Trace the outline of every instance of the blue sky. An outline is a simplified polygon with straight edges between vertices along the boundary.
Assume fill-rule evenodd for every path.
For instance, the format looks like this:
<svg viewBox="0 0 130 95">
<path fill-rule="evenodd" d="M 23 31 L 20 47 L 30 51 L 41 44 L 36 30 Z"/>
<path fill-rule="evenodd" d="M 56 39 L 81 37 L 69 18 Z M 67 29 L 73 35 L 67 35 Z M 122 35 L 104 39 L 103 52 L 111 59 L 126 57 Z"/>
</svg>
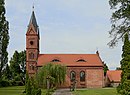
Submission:
<svg viewBox="0 0 130 95">
<path fill-rule="evenodd" d="M 5 0 L 6 6 L 6 16 L 9 23 L 10 42 L 8 48 L 9 54 L 9 58 L 12 56 L 15 50 L 21 51 L 25 49 L 25 36 L 31 15 L 32 11 L 32 6 L 34 3 L 35 7 L 35 13 L 36 17 L 40 30 L 40 53 L 71 53 L 78 54 L 83 53 L 92 54 L 96 52 L 98 50 L 100 54 L 102 60 L 108 65 L 110 69 L 115 69 L 118 65 L 119 67 L 121 57 L 120 57 L 122 52 L 121 50 L 122 46 L 120 41 L 119 43 L 115 48 L 111 49 L 107 44 L 110 40 L 108 32 L 111 28 L 110 18 L 111 16 L 111 11 L 108 2 L 108 0 L 94 0 L 96 1 L 90 0 Z"/>
</svg>

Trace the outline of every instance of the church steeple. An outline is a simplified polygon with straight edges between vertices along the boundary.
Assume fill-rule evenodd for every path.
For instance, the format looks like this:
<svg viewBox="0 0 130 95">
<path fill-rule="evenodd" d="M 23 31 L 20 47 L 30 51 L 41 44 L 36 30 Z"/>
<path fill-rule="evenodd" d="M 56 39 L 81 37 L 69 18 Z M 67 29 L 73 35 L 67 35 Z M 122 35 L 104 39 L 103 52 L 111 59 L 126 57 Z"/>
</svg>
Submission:
<svg viewBox="0 0 130 95">
<path fill-rule="evenodd" d="M 34 30 L 35 34 L 37 34 L 39 39 L 40 39 L 39 28 L 38 24 L 37 23 L 36 16 L 35 18 L 34 6 L 32 7 L 33 9 L 32 10 L 32 14 L 29 22 L 27 34 L 28 34 L 29 30 L 32 29 Z"/>
<path fill-rule="evenodd" d="M 31 18 L 29 24 L 29 26 L 33 25 L 35 29 L 36 32 L 40 31 L 38 30 L 38 26 L 35 15 L 34 10 L 32 12 Z"/>
<path fill-rule="evenodd" d="M 28 71 L 29 75 L 35 74 L 37 71 L 37 63 L 39 52 L 39 39 L 40 41 L 39 33 L 39 29 L 36 19 L 34 11 L 34 6 L 33 9 L 30 21 L 28 27 L 26 34 L 26 57 L 27 55 L 26 60 L 26 70 Z"/>
</svg>

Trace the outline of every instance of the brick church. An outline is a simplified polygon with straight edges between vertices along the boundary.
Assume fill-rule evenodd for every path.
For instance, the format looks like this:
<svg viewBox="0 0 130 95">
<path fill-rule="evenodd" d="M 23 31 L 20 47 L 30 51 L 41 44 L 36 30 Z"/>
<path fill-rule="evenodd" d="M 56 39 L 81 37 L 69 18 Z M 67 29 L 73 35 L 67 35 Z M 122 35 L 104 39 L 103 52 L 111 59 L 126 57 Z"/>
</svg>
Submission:
<svg viewBox="0 0 130 95">
<path fill-rule="evenodd" d="M 69 87 L 72 83 L 72 79 L 74 79 L 77 81 L 76 85 L 77 87 L 94 88 L 100 88 L 104 86 L 104 78 L 103 63 L 99 55 L 98 51 L 94 54 L 40 54 L 39 46 L 39 42 L 40 38 L 39 29 L 36 19 L 34 11 L 32 11 L 32 13 L 28 28 L 26 34 L 26 56 L 27 54 L 26 61 L 26 68 L 30 76 L 35 74 L 36 72 L 37 74 L 38 69 L 46 64 L 52 62 L 50 63 L 57 64 L 55 63 L 61 64 L 65 64 L 67 67 L 67 71 L 65 83 L 61 86 L 64 87 Z"/>
</svg>

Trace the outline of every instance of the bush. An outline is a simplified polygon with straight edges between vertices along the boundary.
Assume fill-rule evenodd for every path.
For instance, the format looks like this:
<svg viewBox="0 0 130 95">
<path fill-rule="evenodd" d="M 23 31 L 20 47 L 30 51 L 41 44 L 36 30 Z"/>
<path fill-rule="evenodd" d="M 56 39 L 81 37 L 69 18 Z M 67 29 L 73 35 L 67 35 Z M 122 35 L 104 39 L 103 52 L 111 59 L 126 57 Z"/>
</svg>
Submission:
<svg viewBox="0 0 130 95">
<path fill-rule="evenodd" d="M 9 80 L 9 86 L 23 86 L 24 85 L 22 81 L 16 81 L 13 79 L 14 80 Z"/>
<path fill-rule="evenodd" d="M 16 75 L 14 78 L 15 81 L 21 81 L 20 75 Z"/>
<path fill-rule="evenodd" d="M 41 95 L 41 89 L 37 89 L 35 95 Z"/>
<path fill-rule="evenodd" d="M 15 86 L 16 84 L 15 80 L 9 80 L 10 86 Z"/>
<path fill-rule="evenodd" d="M 9 81 L 5 80 L 1 80 L 0 83 L 0 87 L 5 87 L 10 86 L 10 85 Z"/>
<path fill-rule="evenodd" d="M 14 86 L 23 86 L 24 84 L 20 81 L 16 81 L 16 85 Z"/>
</svg>

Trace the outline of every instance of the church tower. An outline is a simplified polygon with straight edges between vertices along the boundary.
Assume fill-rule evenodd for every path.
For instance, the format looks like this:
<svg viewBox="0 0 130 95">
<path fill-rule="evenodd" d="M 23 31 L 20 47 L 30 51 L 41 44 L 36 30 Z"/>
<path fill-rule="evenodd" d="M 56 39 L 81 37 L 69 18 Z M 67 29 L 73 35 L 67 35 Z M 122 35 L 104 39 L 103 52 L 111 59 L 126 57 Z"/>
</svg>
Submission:
<svg viewBox="0 0 130 95">
<path fill-rule="evenodd" d="M 39 33 L 39 27 L 38 27 L 34 11 L 32 11 L 31 19 L 30 20 L 27 31 L 26 36 L 26 69 L 30 76 L 35 74 L 37 71 L 37 63 L 39 52 L 39 38 L 40 40 Z"/>
</svg>

